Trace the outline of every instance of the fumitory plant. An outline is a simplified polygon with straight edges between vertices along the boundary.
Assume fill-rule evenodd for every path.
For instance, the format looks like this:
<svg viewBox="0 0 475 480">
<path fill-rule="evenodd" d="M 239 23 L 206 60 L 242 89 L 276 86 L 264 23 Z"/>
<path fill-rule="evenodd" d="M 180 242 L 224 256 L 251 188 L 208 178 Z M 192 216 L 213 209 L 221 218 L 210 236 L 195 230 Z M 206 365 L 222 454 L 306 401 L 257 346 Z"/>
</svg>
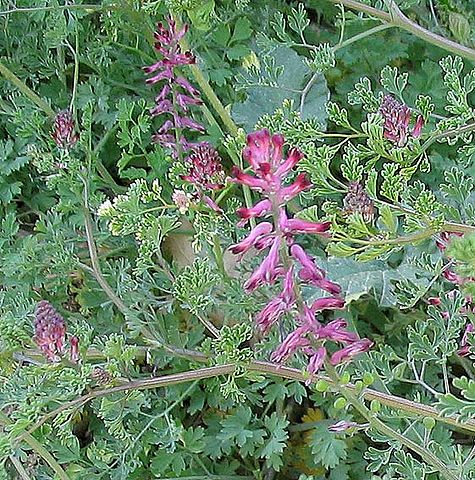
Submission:
<svg viewBox="0 0 475 480">
<path fill-rule="evenodd" d="M 474 13 L 468 2 L 456 0 L 404 1 L 327 0 L 320 2 L 208 0 L 38 2 L 27 0 L 0 4 L 0 479 L 128 479 L 475 480 L 475 146 L 475 56 Z"/>
</svg>

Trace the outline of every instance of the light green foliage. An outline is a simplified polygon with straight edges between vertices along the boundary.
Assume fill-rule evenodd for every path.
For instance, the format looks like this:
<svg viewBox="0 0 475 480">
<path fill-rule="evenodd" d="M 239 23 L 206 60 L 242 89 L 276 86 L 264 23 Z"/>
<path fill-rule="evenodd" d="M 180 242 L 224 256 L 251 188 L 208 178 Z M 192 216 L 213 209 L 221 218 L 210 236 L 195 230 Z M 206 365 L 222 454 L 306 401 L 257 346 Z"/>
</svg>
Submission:
<svg viewBox="0 0 475 480">
<path fill-rule="evenodd" d="M 198 314 L 205 313 L 211 307 L 212 303 L 211 292 L 216 286 L 219 279 L 218 275 L 214 272 L 209 262 L 203 259 L 196 259 L 192 265 L 185 267 L 176 279 L 174 285 L 174 295 L 183 307 L 188 309 L 193 313 Z"/>
</svg>

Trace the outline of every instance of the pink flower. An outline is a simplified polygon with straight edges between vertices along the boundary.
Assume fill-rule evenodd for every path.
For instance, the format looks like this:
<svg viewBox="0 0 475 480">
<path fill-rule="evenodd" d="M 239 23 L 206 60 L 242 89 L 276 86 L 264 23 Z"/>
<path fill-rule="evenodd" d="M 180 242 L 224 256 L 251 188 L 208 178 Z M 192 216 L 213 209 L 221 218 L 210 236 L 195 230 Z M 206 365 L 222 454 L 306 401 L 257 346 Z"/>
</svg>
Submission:
<svg viewBox="0 0 475 480">
<path fill-rule="evenodd" d="M 329 293 L 332 295 L 339 295 L 341 292 L 341 286 L 325 278 L 320 280 L 315 280 L 311 283 L 316 286 Z"/>
<path fill-rule="evenodd" d="M 72 336 L 70 340 L 70 358 L 72 363 L 78 363 L 79 359 L 79 338 L 76 336 Z"/>
<path fill-rule="evenodd" d="M 256 240 L 264 235 L 268 235 L 272 232 L 273 228 L 272 224 L 268 222 L 262 222 L 255 227 L 246 238 L 239 243 L 228 248 L 230 251 L 235 254 L 245 253 L 255 244 Z"/>
<path fill-rule="evenodd" d="M 282 188 L 279 193 L 279 197 L 281 201 L 286 202 L 290 201 L 293 198 L 306 189 L 311 186 L 310 181 L 306 178 L 306 174 L 304 173 L 298 175 L 294 183 L 289 186 Z"/>
<path fill-rule="evenodd" d="M 281 163 L 277 168 L 274 174 L 280 178 L 285 177 L 297 164 L 305 155 L 297 149 L 295 148 L 290 149 L 286 160 Z"/>
<path fill-rule="evenodd" d="M 424 125 L 424 120 L 422 116 L 420 115 L 419 115 L 416 120 L 412 133 L 413 138 L 417 138 L 421 135 L 422 129 Z"/>
<path fill-rule="evenodd" d="M 340 318 L 333 321 L 322 327 L 318 330 L 316 334 L 318 338 L 325 339 L 329 339 L 335 342 L 350 343 L 357 342 L 359 339 L 358 335 L 353 332 L 346 331 L 347 323 L 344 319 Z"/>
<path fill-rule="evenodd" d="M 358 354 L 366 352 L 373 346 L 373 342 L 368 339 L 362 339 L 350 344 L 342 349 L 335 352 L 331 357 L 330 362 L 333 366 L 347 361 L 351 359 Z"/>
<path fill-rule="evenodd" d="M 271 300 L 258 314 L 256 318 L 256 322 L 263 334 L 266 334 L 269 330 L 280 318 L 285 312 L 289 311 L 295 301 L 295 297 L 293 277 L 292 267 L 285 275 L 284 288 L 281 294 Z"/>
<path fill-rule="evenodd" d="M 271 355 L 271 360 L 277 363 L 281 363 L 286 360 L 296 352 L 300 348 L 306 347 L 310 345 L 310 341 L 305 336 L 308 332 L 305 327 L 299 327 L 288 335 L 281 344 L 275 352 Z"/>
<path fill-rule="evenodd" d="M 79 139 L 79 135 L 75 131 L 75 124 L 70 111 L 69 110 L 65 110 L 60 112 L 56 115 L 54 123 L 53 132 L 51 135 L 56 144 L 59 148 L 66 149 L 71 148 Z"/>
<path fill-rule="evenodd" d="M 464 356 L 468 356 L 471 352 L 471 347 L 468 341 L 469 337 L 469 336 L 473 335 L 475 328 L 473 324 L 469 323 L 466 327 L 461 341 L 460 348 L 457 352 L 458 355 L 463 357 Z"/>
<path fill-rule="evenodd" d="M 327 351 L 325 347 L 321 346 L 317 350 L 311 357 L 307 367 L 307 371 L 310 375 L 309 379 L 305 382 L 308 386 L 313 380 L 314 376 L 322 367 L 324 363 L 326 356 Z"/>
<path fill-rule="evenodd" d="M 52 362 L 58 362 L 64 352 L 64 348 L 66 336 L 66 326 L 63 318 L 48 301 L 42 300 L 37 304 L 34 324 L 35 328 L 35 334 L 33 339 L 38 346 L 43 352 L 48 360 Z"/>
<path fill-rule="evenodd" d="M 238 224 L 238 226 L 244 226 L 250 218 L 254 218 L 261 217 L 265 215 L 271 211 L 272 206 L 270 200 L 266 199 L 260 201 L 250 208 L 240 208 L 237 210 L 237 214 L 242 220 Z"/>
<path fill-rule="evenodd" d="M 280 238 L 276 237 L 267 256 L 258 268 L 254 272 L 244 285 L 245 290 L 249 291 L 253 291 L 259 286 L 265 284 L 272 284 L 280 272 L 277 268 L 279 260 L 279 256 Z"/>
<path fill-rule="evenodd" d="M 260 191 L 264 191 L 268 184 L 265 180 L 259 179 L 251 175 L 245 173 L 238 168 L 234 166 L 231 173 L 232 173 L 233 177 L 232 181 L 248 186 L 252 189 Z"/>
<path fill-rule="evenodd" d="M 325 273 L 322 269 L 315 265 L 314 261 L 305 251 L 301 246 L 297 244 L 293 244 L 290 249 L 291 255 L 300 263 L 302 267 L 299 272 L 299 278 L 307 282 L 312 282 L 316 280 L 321 280 L 325 277 Z"/>
<path fill-rule="evenodd" d="M 345 301 L 343 299 L 336 297 L 323 297 L 325 298 L 320 298 L 314 301 L 310 309 L 315 312 L 327 309 L 343 309 L 345 305 Z"/>
<path fill-rule="evenodd" d="M 344 432 L 351 428 L 357 427 L 360 425 L 359 424 L 355 422 L 351 422 L 343 420 L 329 426 L 328 429 L 330 432 L 339 433 Z"/>
<path fill-rule="evenodd" d="M 245 160 L 250 164 L 256 173 L 261 170 L 262 166 L 267 164 L 274 168 L 279 166 L 282 156 L 282 149 L 284 142 L 283 136 L 278 134 L 271 136 L 267 129 L 262 129 L 264 130 L 257 131 L 247 136 L 247 145 L 244 149 L 242 155 Z"/>
<path fill-rule="evenodd" d="M 316 223 L 307 221 L 302 219 L 296 218 L 289 219 L 284 209 L 281 209 L 280 214 L 280 220 L 279 218 L 280 227 L 284 233 L 288 236 L 294 235 L 300 233 L 317 234 L 321 234 L 329 230 L 332 224 L 329 222 Z"/>
<path fill-rule="evenodd" d="M 193 149 L 191 153 L 187 157 L 185 161 L 189 166 L 189 173 L 180 177 L 184 180 L 193 184 L 201 190 L 214 190 L 222 188 L 224 184 L 224 173 L 221 162 L 221 159 L 217 151 L 207 142 L 203 142 Z"/>
</svg>

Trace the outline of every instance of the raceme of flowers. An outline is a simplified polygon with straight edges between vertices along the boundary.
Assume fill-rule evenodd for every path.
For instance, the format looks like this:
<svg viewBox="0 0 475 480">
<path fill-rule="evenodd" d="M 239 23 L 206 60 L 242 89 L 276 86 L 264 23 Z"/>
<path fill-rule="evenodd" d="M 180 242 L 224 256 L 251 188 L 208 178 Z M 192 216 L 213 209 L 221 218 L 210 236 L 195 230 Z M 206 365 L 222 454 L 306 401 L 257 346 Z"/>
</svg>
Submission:
<svg viewBox="0 0 475 480">
<path fill-rule="evenodd" d="M 188 142 L 182 132 L 186 129 L 200 132 L 204 132 L 204 127 L 189 116 L 189 106 L 202 104 L 199 91 L 191 85 L 189 81 L 179 73 L 178 68 L 195 63 L 195 58 L 190 51 L 183 52 L 179 43 L 188 30 L 188 25 L 178 30 L 176 23 L 172 18 L 168 18 L 167 25 L 158 22 L 156 33 L 154 33 L 155 43 L 155 49 L 161 54 L 161 59 L 151 66 L 144 67 L 145 73 L 154 75 L 147 79 L 146 83 L 151 85 L 160 83 L 162 87 L 155 99 L 155 106 L 150 111 L 151 117 L 166 116 L 161 126 L 153 136 L 153 140 L 166 148 L 171 149 L 173 155 L 176 159 L 180 151 L 185 152 L 197 144 Z"/>
<path fill-rule="evenodd" d="M 347 321 L 339 318 L 325 325 L 317 317 L 324 310 L 344 309 L 345 301 L 340 297 L 342 287 L 326 278 L 325 272 L 295 239 L 296 235 L 301 233 L 326 235 L 330 227 L 330 222 L 315 223 L 289 216 L 285 204 L 311 185 L 304 174 L 299 174 L 291 184 L 286 184 L 285 179 L 304 156 L 299 150 L 291 147 L 286 158 L 283 158 L 284 137 L 278 134 L 272 135 L 265 128 L 247 136 L 247 145 L 243 151 L 243 157 L 249 164 L 255 175 L 251 175 L 235 167 L 233 171 L 233 181 L 245 185 L 262 194 L 263 199 L 250 208 L 240 208 L 237 213 L 241 219 L 238 225 L 244 225 L 252 218 L 267 218 L 255 226 L 245 239 L 229 248 L 235 254 L 243 254 L 253 248 L 259 251 L 267 250 L 266 256 L 243 286 L 249 293 L 264 285 L 274 284 L 278 279 L 282 279 L 282 292 L 268 302 L 256 317 L 257 325 L 264 335 L 288 312 L 295 312 L 298 325 L 284 340 L 272 356 L 273 361 L 280 363 L 285 361 L 299 350 L 309 357 L 308 368 L 310 379 L 323 365 L 326 358 L 334 365 L 347 361 L 359 353 L 367 351 L 373 344 L 369 339 L 361 339 L 353 332 L 347 330 Z M 308 305 L 300 299 L 299 283 L 309 284 L 328 292 L 330 296 L 319 298 Z M 344 346 L 332 354 L 328 354 L 326 345 L 329 340 Z"/>
<path fill-rule="evenodd" d="M 42 300 L 37 304 L 34 323 L 35 333 L 33 339 L 48 360 L 52 362 L 59 362 L 66 351 L 66 325 L 64 319 L 48 301 Z M 79 340 L 77 336 L 72 336 L 69 341 L 70 345 L 69 354 L 70 352 L 70 358 L 73 363 L 77 363 L 79 359 Z"/>
<path fill-rule="evenodd" d="M 79 135 L 75 131 L 75 123 L 69 110 L 65 110 L 58 113 L 55 118 L 53 129 L 53 131 L 51 135 L 57 146 L 62 149 L 66 149 L 70 148 L 76 144 L 79 139 Z"/>
<path fill-rule="evenodd" d="M 180 177 L 194 186 L 197 197 L 202 199 L 209 207 L 218 212 L 222 211 L 215 202 L 204 192 L 218 190 L 224 187 L 225 178 L 225 174 L 222 166 L 221 159 L 215 148 L 205 141 L 198 144 L 185 159 L 185 164 L 188 168 L 188 173 Z"/>
<path fill-rule="evenodd" d="M 414 126 L 410 132 L 411 111 L 409 107 L 396 99 L 390 95 L 385 95 L 379 110 L 384 119 L 384 137 L 394 143 L 399 147 L 406 146 L 409 136 L 416 138 L 420 136 L 424 123 L 423 117 L 420 114 L 416 119 Z"/>
</svg>

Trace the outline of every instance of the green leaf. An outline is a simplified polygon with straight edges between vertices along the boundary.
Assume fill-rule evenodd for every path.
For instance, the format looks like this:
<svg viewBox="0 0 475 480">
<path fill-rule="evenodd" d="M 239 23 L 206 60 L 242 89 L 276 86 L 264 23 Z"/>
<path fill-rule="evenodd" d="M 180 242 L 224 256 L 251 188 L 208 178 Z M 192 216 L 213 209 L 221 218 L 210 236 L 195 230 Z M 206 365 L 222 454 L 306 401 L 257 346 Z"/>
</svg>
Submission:
<svg viewBox="0 0 475 480">
<path fill-rule="evenodd" d="M 241 42 L 239 41 L 247 40 L 252 35 L 252 31 L 251 22 L 245 17 L 240 17 L 236 22 L 234 28 L 232 37 L 230 43 Z"/>
<path fill-rule="evenodd" d="M 347 455 L 347 447 L 346 442 L 340 439 L 333 433 L 328 430 L 329 421 L 321 421 L 313 430 L 311 436 L 311 450 L 314 455 L 315 462 L 320 463 L 326 468 L 332 469 L 338 465 L 341 461 L 346 459 Z"/>
<path fill-rule="evenodd" d="M 308 83 L 310 71 L 303 58 L 288 47 L 281 46 L 274 49 L 267 59 L 269 71 L 261 71 L 257 78 L 243 76 L 244 80 L 243 87 L 247 93 L 247 98 L 244 102 L 235 104 L 232 110 L 232 114 L 235 121 L 243 126 L 246 130 L 251 131 L 262 116 L 266 114 L 271 114 L 280 107 L 286 99 L 293 100 L 295 106 L 300 106 L 301 95 L 292 90 L 302 90 Z M 308 91 L 301 111 L 303 120 L 313 118 L 322 123 L 326 121 L 325 103 L 328 97 L 328 88 L 324 77 L 320 75 Z M 274 72 L 280 67 L 282 73 L 275 78 L 271 77 L 270 70 Z"/>
<path fill-rule="evenodd" d="M 403 264 L 399 267 L 395 269 L 390 267 L 383 261 L 377 260 L 361 263 L 349 258 L 333 258 L 324 263 L 325 268 L 328 272 L 328 276 L 334 281 L 340 284 L 347 300 L 347 302 L 358 299 L 362 296 L 371 294 L 375 296 L 380 306 L 385 307 L 397 305 L 397 298 L 395 294 L 395 287 L 394 282 L 400 279 L 414 276 L 414 268 L 407 264 Z"/>
<path fill-rule="evenodd" d="M 279 471 L 283 464 L 282 456 L 288 437 L 287 428 L 289 424 L 288 419 L 280 417 L 275 412 L 269 417 L 265 417 L 264 424 L 268 432 L 268 436 L 265 440 L 264 446 L 259 449 L 259 458 L 266 458 L 266 465 L 277 471 Z"/>
</svg>

